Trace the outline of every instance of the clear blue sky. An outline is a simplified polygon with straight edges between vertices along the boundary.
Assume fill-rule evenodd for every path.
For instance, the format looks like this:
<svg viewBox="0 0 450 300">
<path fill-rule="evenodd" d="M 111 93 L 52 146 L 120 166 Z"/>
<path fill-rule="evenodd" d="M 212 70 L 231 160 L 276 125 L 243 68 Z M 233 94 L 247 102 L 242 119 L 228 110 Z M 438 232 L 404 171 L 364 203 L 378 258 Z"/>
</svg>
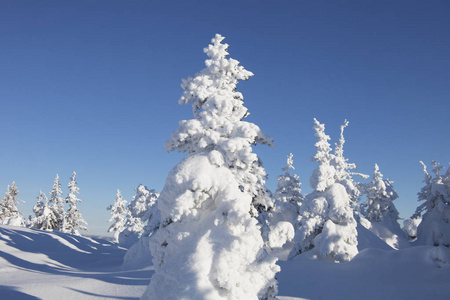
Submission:
<svg viewBox="0 0 450 300">
<path fill-rule="evenodd" d="M 19 208 L 28 217 L 40 189 L 49 193 L 56 173 L 60 175 L 65 197 L 71 171 L 77 171 L 82 203 L 79 207 L 92 233 L 104 233 L 108 227 L 106 207 L 114 202 L 117 187 L 129 201 L 139 182 L 160 191 L 169 171 L 184 155 L 164 152 L 164 142 L 176 128 L 179 120 L 192 118 L 191 106 L 178 106 L 181 79 L 203 69 L 205 56 L 202 50 L 216 33 L 225 35 L 231 56 L 256 75 L 249 80 L 238 84 L 251 115 L 247 120 L 256 124 L 275 139 L 275 149 L 257 145 L 254 150 L 261 158 L 269 175 L 268 187 L 274 191 L 276 187 L 276 176 L 280 174 L 288 153 L 294 153 L 294 162 L 305 192 L 310 192 L 309 178 L 316 165 L 309 160 L 314 153 L 313 117 L 324 123 L 333 143 L 338 139 L 340 125 L 346 118 L 351 122 L 346 131 L 345 156 L 363 172 L 371 175 L 374 163 L 378 163 L 382 173 L 393 181 L 400 198 L 396 203 L 402 217 L 409 217 L 418 204 L 416 194 L 421 189 L 423 176 L 419 160 L 429 163 L 434 159 L 447 166 L 450 159 L 450 1 L 442 1 L 180 1 L 38 1 L 2 0 L 0 4 L 0 192 L 5 192 L 8 185 L 15 180 L 25 203 Z"/>
</svg>

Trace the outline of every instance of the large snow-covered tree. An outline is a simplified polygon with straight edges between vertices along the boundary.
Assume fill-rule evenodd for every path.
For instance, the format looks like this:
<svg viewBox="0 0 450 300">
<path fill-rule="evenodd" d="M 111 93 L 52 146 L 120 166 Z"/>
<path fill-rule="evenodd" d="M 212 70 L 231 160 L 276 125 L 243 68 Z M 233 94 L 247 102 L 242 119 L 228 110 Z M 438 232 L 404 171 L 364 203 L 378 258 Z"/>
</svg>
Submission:
<svg viewBox="0 0 450 300">
<path fill-rule="evenodd" d="M 18 210 L 17 205 L 19 204 L 19 200 L 17 196 L 19 192 L 14 181 L 8 188 L 3 199 L 0 203 L 0 224 L 7 225 L 20 226 L 24 226 L 25 223 L 21 212 Z"/>
<path fill-rule="evenodd" d="M 228 44 L 220 44 L 224 37 L 218 36 L 214 39 L 214 43 L 204 50 L 210 59 L 205 61 L 206 68 L 191 77 L 182 80 L 182 86 L 184 92 L 179 101 L 180 105 L 192 102 L 194 119 L 181 121 L 178 128 L 167 142 L 165 146 L 167 151 L 177 150 L 191 154 L 216 150 L 223 155 L 224 163 L 233 173 L 242 191 L 252 197 L 252 214 L 256 215 L 263 210 L 269 210 L 273 205 L 273 200 L 270 193 L 264 185 L 267 175 L 261 161 L 256 154 L 252 152 L 252 145 L 261 144 L 273 146 L 273 139 L 264 133 L 255 124 L 243 121 L 248 115 L 248 110 L 243 104 L 243 95 L 236 90 L 238 81 L 247 79 L 254 74 L 246 70 L 234 59 L 226 59 Z"/>
<path fill-rule="evenodd" d="M 126 217 L 128 213 L 126 206 L 127 201 L 123 198 L 119 189 L 117 191 L 115 203 L 107 207 L 107 210 L 110 210 L 112 215 L 108 222 L 115 222 L 109 227 L 108 232 L 114 232 L 114 238 L 115 242 L 119 242 L 119 234 L 125 229 L 125 225 Z"/>
<path fill-rule="evenodd" d="M 428 173 L 426 166 L 423 162 L 419 162 L 422 164 L 425 177 L 424 181 L 425 185 L 418 194 L 418 201 L 424 201 L 417 209 L 412 218 L 418 218 L 422 215 L 422 220 L 417 229 L 417 244 L 433 245 L 438 246 L 445 246 L 450 247 L 450 173 L 448 169 L 445 175 L 441 175 L 442 166 L 438 163 L 434 161 L 432 163 L 434 176 Z"/>
<path fill-rule="evenodd" d="M 78 229 L 87 231 L 87 222 L 83 218 L 77 207 L 77 202 L 81 202 L 83 201 L 76 196 L 79 194 L 79 188 L 76 181 L 76 172 L 73 172 L 72 176 L 70 177 L 70 181 L 68 185 L 69 193 L 65 200 L 65 202 L 69 204 L 69 206 L 65 216 L 64 232 L 76 235 L 80 235 Z"/>
<path fill-rule="evenodd" d="M 300 209 L 300 221 L 299 228 L 295 231 L 294 246 L 289 256 L 291 259 L 302 252 L 311 251 L 313 255 L 323 259 L 339 262 L 349 261 L 358 253 L 357 246 L 357 238 L 356 223 L 350 203 L 350 198 L 345 186 L 337 181 L 336 170 L 332 163 L 334 156 L 331 152 L 331 148 L 329 142 L 329 136 L 325 134 L 325 126 L 314 119 L 315 125 L 315 135 L 318 139 L 315 145 L 317 151 L 311 160 L 320 163 L 314 171 L 310 180 L 310 184 L 314 191 L 306 196 Z"/>
<path fill-rule="evenodd" d="M 66 215 L 65 210 L 65 200 L 60 196 L 63 194 L 61 188 L 61 184 L 59 180 L 59 175 L 57 174 L 55 178 L 53 186 L 51 192 L 49 192 L 50 197 L 48 203 L 49 201 L 49 207 L 52 211 L 52 213 L 55 217 L 57 222 L 51 230 L 56 230 L 64 232 L 65 228 Z"/>
<path fill-rule="evenodd" d="M 206 68 L 193 76 L 183 80 L 184 93 L 180 99 L 181 104 L 192 102 L 194 119 L 182 121 L 166 144 L 166 150 L 188 152 L 188 156 L 175 166 L 169 174 L 157 204 L 161 214 L 161 226 L 150 239 L 150 244 L 155 270 L 143 299 L 274 299 L 277 289 L 275 273 L 279 271 L 276 260 L 264 251 L 264 244 L 256 217 L 258 211 L 270 208 L 273 201 L 264 186 L 266 174 L 256 154 L 252 153 L 251 145 L 257 143 L 272 144 L 272 140 L 255 125 L 242 120 L 249 114 L 243 104 L 243 95 L 236 91 L 238 80 L 247 80 L 252 73 L 244 69 L 236 60 L 228 58 L 227 45 L 222 43 L 224 37 L 216 35 L 209 46 L 203 50 L 207 53 Z"/>
</svg>

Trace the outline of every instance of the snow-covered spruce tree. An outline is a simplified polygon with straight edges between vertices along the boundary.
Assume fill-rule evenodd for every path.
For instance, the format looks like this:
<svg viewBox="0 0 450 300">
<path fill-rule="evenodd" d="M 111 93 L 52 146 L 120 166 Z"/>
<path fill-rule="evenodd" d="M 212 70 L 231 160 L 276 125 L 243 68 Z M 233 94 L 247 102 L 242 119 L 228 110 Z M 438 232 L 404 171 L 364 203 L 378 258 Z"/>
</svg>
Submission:
<svg viewBox="0 0 450 300">
<path fill-rule="evenodd" d="M 243 121 L 248 115 L 248 110 L 243 104 L 243 95 L 235 90 L 239 80 L 246 80 L 254 74 L 246 70 L 234 59 L 226 59 L 228 44 L 221 44 L 222 38 L 219 34 L 214 40 L 214 44 L 203 50 L 211 58 L 205 61 L 207 67 L 193 76 L 182 80 L 182 86 L 184 92 L 179 101 L 180 105 L 192 102 L 194 119 L 181 121 L 178 128 L 167 142 L 165 146 L 167 151 L 187 152 L 191 154 L 201 152 L 216 150 L 220 151 L 224 157 L 224 164 L 230 168 L 239 184 L 241 191 L 252 196 L 252 214 L 257 216 L 260 211 L 269 210 L 273 205 L 273 200 L 270 193 L 264 185 L 267 175 L 261 161 L 253 151 L 251 145 L 262 144 L 273 146 L 273 139 L 261 131 L 259 127 L 254 124 Z"/>
<path fill-rule="evenodd" d="M 119 235 L 125 228 L 125 224 L 127 212 L 126 203 L 127 201 L 123 198 L 119 189 L 117 191 L 115 203 L 107 207 L 107 210 L 110 210 L 112 215 L 108 222 L 115 222 L 109 227 L 108 232 L 114 232 L 114 238 L 115 242 L 119 242 Z"/>
<path fill-rule="evenodd" d="M 160 217 L 156 204 L 159 194 L 154 190 L 148 188 L 140 183 L 135 190 L 136 194 L 126 209 L 126 215 L 124 229 L 119 233 L 118 240 L 119 244 L 125 247 L 129 247 L 136 243 L 143 236 L 149 236 L 159 227 Z"/>
<path fill-rule="evenodd" d="M 374 222 L 389 221 L 394 224 L 398 224 L 399 214 L 393 202 L 398 196 L 392 185 L 393 182 L 388 179 L 384 180 L 377 164 L 374 165 L 372 181 L 366 185 L 367 203 L 367 207 L 366 216 L 369 221 Z"/>
<path fill-rule="evenodd" d="M 43 226 L 44 212 L 47 203 L 48 206 L 48 200 L 45 194 L 41 190 L 37 198 L 37 201 L 32 210 L 35 215 L 32 219 L 31 225 L 30 227 L 34 228 L 39 229 Z"/>
<path fill-rule="evenodd" d="M 348 194 L 350 198 L 352 207 L 353 207 L 357 216 L 359 215 L 358 200 L 361 194 L 361 190 L 363 189 L 362 184 L 354 181 L 353 176 L 356 175 L 364 179 L 366 179 L 370 176 L 352 171 L 358 169 L 357 165 L 353 163 L 349 163 L 347 158 L 344 157 L 344 150 L 343 148 L 345 143 L 344 134 L 344 130 L 348 125 L 349 123 L 346 119 L 340 128 L 340 137 L 339 141 L 335 145 L 334 154 L 331 161 L 331 165 L 333 165 L 335 169 L 335 176 L 336 182 L 341 184 L 345 187 Z"/>
<path fill-rule="evenodd" d="M 69 207 L 66 213 L 65 218 L 65 225 L 64 232 L 66 232 L 75 235 L 81 235 L 77 229 L 77 228 L 83 230 L 87 231 L 87 222 L 83 218 L 77 207 L 77 202 L 81 202 L 83 201 L 76 196 L 79 194 L 79 188 L 77 187 L 76 176 L 76 172 L 73 172 L 72 176 L 70 177 L 70 181 L 68 185 L 69 193 L 65 200 L 65 202 L 69 204 Z"/>
<path fill-rule="evenodd" d="M 149 246 L 149 241 L 152 235 L 160 226 L 160 213 L 158 209 L 157 204 L 159 193 L 152 189 L 150 190 L 145 186 L 140 184 L 136 189 L 136 194 L 127 209 L 128 213 L 125 224 L 125 228 L 119 235 L 119 244 L 129 248 L 124 257 L 123 267 L 130 267 L 143 266 L 151 264 L 151 262 L 148 258 L 151 254 Z"/>
<path fill-rule="evenodd" d="M 275 273 L 279 271 L 275 258 L 268 256 L 263 247 L 263 241 L 254 210 L 253 215 L 249 213 L 252 204 L 259 208 L 271 206 L 271 201 L 264 187 L 265 172 L 256 154 L 252 153 L 251 145 L 257 143 L 271 144 L 271 139 L 264 135 L 256 125 L 242 121 L 248 113 L 243 104 L 243 95 L 235 90 L 239 80 L 245 80 L 253 74 L 245 70 L 236 60 L 226 58 L 228 44 L 222 44 L 223 37 L 217 34 L 205 51 L 209 58 L 204 69 L 192 77 L 183 80 L 184 93 L 180 100 L 180 104 L 193 102 L 194 119 L 179 122 L 179 126 L 166 144 L 167 151 L 178 149 L 189 154 L 169 174 L 158 201 L 158 207 L 161 213 L 161 226 L 149 240 L 155 271 L 148 288 L 142 299 L 274 299 L 277 289 Z"/>
<path fill-rule="evenodd" d="M 49 201 L 49 207 L 55 217 L 57 222 L 53 225 L 56 226 L 50 229 L 60 231 L 65 232 L 65 226 L 66 216 L 64 205 L 65 207 L 65 200 L 61 197 L 62 193 L 61 186 L 58 173 L 55 178 L 52 190 L 49 194 L 50 196 Z"/>
<path fill-rule="evenodd" d="M 365 213 L 366 220 L 360 220 L 360 223 L 385 242 L 390 246 L 395 249 L 405 248 L 410 246 L 409 242 L 404 238 L 406 237 L 398 222 L 399 218 L 399 214 L 393 202 L 398 196 L 393 186 L 393 182 L 388 179 L 384 179 L 377 164 L 375 165 L 371 182 L 363 185 L 367 197 Z"/>
<path fill-rule="evenodd" d="M 295 228 L 297 225 L 297 220 L 300 212 L 300 208 L 302 204 L 304 197 L 301 193 L 301 184 L 298 175 L 295 174 L 291 174 L 290 170 L 295 170 L 293 163 L 293 155 L 292 153 L 287 156 L 287 163 L 286 167 L 282 168 L 283 175 L 278 176 L 278 184 L 274 196 L 276 200 L 273 214 L 273 218 L 277 219 L 270 223 L 276 223 L 276 221 L 286 221 L 291 223 Z"/>
<path fill-rule="evenodd" d="M 8 188 L 3 199 L 0 203 L 0 224 L 7 225 L 20 226 L 24 226 L 25 222 L 23 218 L 22 213 L 18 210 L 17 206 L 20 201 L 16 198 L 19 192 L 14 181 Z"/>
<path fill-rule="evenodd" d="M 289 256 L 291 258 L 301 253 L 312 250 L 312 254 L 320 258 L 337 262 L 343 262 L 351 260 L 358 252 L 357 247 L 357 238 L 356 223 L 350 203 L 350 197 L 345 188 L 342 184 L 337 182 L 336 169 L 331 163 L 334 157 L 330 152 L 329 136 L 325 134 L 325 126 L 314 119 L 315 125 L 314 127 L 318 140 L 315 145 L 317 151 L 311 160 L 318 162 L 319 166 L 314 171 L 310 181 L 313 192 L 306 196 L 300 209 L 300 222 L 299 227 L 296 231 L 294 241 L 294 246 Z"/>
<path fill-rule="evenodd" d="M 418 201 L 424 201 L 417 209 L 412 218 L 418 218 L 422 215 L 422 220 L 417 229 L 417 239 L 416 243 L 420 245 L 424 245 L 445 246 L 450 247 L 450 188 L 449 184 L 450 180 L 448 177 L 450 173 L 448 170 L 444 176 L 440 174 L 443 167 L 436 162 L 432 161 L 434 177 L 427 172 L 426 166 L 422 161 L 423 170 L 425 177 L 424 181 L 425 185 L 418 194 Z"/>
</svg>

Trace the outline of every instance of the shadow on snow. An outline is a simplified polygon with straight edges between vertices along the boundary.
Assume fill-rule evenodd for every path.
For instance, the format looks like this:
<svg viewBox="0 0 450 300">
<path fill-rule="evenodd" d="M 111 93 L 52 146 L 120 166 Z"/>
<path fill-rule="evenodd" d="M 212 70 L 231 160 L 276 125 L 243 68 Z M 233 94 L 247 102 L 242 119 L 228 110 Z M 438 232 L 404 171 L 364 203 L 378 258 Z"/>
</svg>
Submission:
<svg viewBox="0 0 450 300">
<path fill-rule="evenodd" d="M 148 269 L 144 270 L 123 270 L 121 267 L 126 250 L 110 242 L 99 239 L 76 236 L 55 232 L 42 231 L 34 229 L 17 230 L 4 226 L 0 226 L 0 241 L 2 241 L 7 245 L 24 253 L 44 254 L 53 261 L 39 263 L 31 262 L 9 253 L 0 250 L 0 256 L 7 261 L 14 267 L 26 271 L 84 278 L 91 278 L 114 284 L 129 285 L 148 285 L 153 271 Z M 21 293 L 11 288 L 7 287 L 6 293 Z M 7 299 L 23 299 L 15 297 L 7 297 Z M 2 296 L 4 289 L 0 289 Z M 34 298 L 22 298 L 25 299 L 36 299 Z M 125 299 L 134 299 L 132 298 L 122 298 Z"/>
</svg>

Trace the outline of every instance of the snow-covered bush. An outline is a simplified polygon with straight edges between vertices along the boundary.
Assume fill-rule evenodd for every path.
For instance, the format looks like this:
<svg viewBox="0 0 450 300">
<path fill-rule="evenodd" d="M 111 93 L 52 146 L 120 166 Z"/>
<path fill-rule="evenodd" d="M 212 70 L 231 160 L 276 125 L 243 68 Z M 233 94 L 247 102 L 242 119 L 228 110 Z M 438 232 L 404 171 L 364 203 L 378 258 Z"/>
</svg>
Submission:
<svg viewBox="0 0 450 300">
<path fill-rule="evenodd" d="M 410 240 L 415 240 L 417 237 L 417 229 L 419 225 L 422 220 L 421 218 L 408 218 L 410 219 L 405 219 L 403 222 L 403 227 L 402 229 Z"/>
<path fill-rule="evenodd" d="M 346 188 L 343 184 L 337 182 L 337 178 L 335 166 L 331 163 L 335 156 L 330 153 L 329 136 L 325 134 L 325 126 L 314 119 L 315 125 L 314 127 L 318 140 L 315 145 L 317 151 L 311 160 L 318 162 L 319 166 L 315 169 L 310 180 L 311 187 L 315 190 L 306 196 L 300 209 L 300 221 L 299 226 L 296 230 L 294 240 L 294 246 L 289 256 L 291 258 L 301 253 L 312 250 L 312 254 L 320 258 L 337 262 L 342 262 L 351 260 L 358 252 L 357 245 L 357 232 L 356 228 L 357 224 L 354 218 L 350 202 L 350 197 Z"/>
<path fill-rule="evenodd" d="M 448 169 L 445 175 L 440 174 L 443 167 L 436 162 L 432 161 L 434 177 L 427 172 L 426 166 L 422 161 L 423 170 L 425 177 L 424 181 L 425 185 L 418 194 L 418 201 L 424 201 L 417 209 L 412 218 L 418 218 L 422 215 L 422 220 L 417 230 L 417 244 L 426 245 L 445 246 L 450 247 L 450 173 Z"/>
<path fill-rule="evenodd" d="M 77 202 L 82 202 L 82 200 L 78 198 L 76 194 L 79 194 L 79 189 L 77 186 L 77 182 L 75 181 L 76 177 L 76 172 L 73 172 L 68 185 L 69 191 L 70 191 L 68 195 L 65 200 L 69 205 L 69 207 L 65 216 L 65 225 L 64 232 L 76 235 L 80 235 L 77 229 L 78 228 L 82 230 L 87 230 L 87 222 L 83 218 L 77 207 Z"/>
<path fill-rule="evenodd" d="M 148 288 L 142 299 L 274 299 L 277 292 L 275 273 L 279 271 L 276 260 L 264 251 L 264 244 L 256 217 L 258 210 L 270 208 L 273 201 L 264 186 L 265 172 L 256 154 L 252 153 L 251 145 L 258 143 L 271 144 L 272 140 L 264 134 L 256 125 L 242 121 L 248 114 L 243 104 L 243 95 L 235 90 L 238 81 L 248 79 L 252 74 L 239 65 L 238 61 L 226 58 L 228 44 L 222 44 L 223 37 L 217 34 L 205 51 L 208 56 L 205 69 L 183 81 L 184 93 L 179 103 L 193 103 L 194 119 L 179 122 L 179 126 L 166 144 L 167 151 L 176 150 L 189 153 L 169 174 L 158 202 L 161 218 L 161 226 L 149 240 L 155 271 Z"/>
<path fill-rule="evenodd" d="M 15 183 L 14 181 L 8 188 L 3 199 L 0 203 L 0 224 L 6 225 L 19 226 L 25 226 L 25 221 L 23 218 L 22 213 L 18 210 L 17 206 L 20 201 L 16 198 L 19 193 Z"/>
</svg>

